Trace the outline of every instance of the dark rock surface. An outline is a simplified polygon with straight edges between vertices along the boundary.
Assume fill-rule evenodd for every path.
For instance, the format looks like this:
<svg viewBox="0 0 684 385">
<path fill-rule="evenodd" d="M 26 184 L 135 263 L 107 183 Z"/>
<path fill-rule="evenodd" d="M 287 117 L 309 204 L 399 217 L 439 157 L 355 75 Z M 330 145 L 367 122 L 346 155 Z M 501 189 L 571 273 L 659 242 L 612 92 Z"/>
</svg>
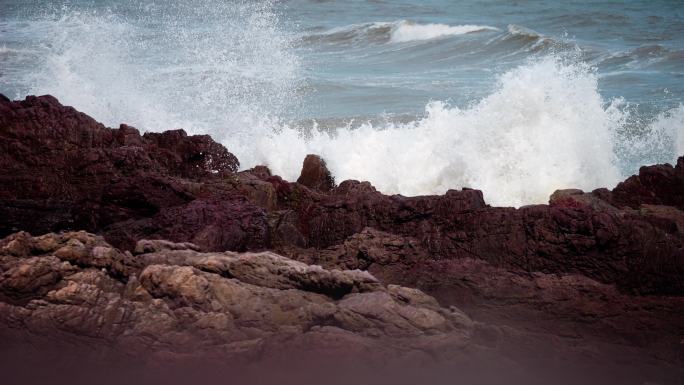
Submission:
<svg viewBox="0 0 684 385">
<path fill-rule="evenodd" d="M 637 209 L 644 204 L 673 206 L 684 211 L 684 157 L 680 157 L 674 167 L 669 164 L 641 167 L 638 175 L 635 175 L 622 182 L 613 190 L 611 200 L 617 206 L 628 206 Z"/>
<path fill-rule="evenodd" d="M 0 96 L 0 237 L 27 230 L 30 234 L 83 230 L 99 235 L 76 232 L 33 238 L 22 232 L 1 241 L 0 322 L 5 333 L 22 342 L 79 340 L 79 345 L 93 346 L 106 339 L 117 349 L 169 351 L 207 350 L 211 356 L 259 357 L 283 338 L 293 341 L 292 346 L 339 344 L 370 354 L 375 349 L 384 357 L 426 355 L 447 360 L 484 354 L 498 362 L 514 362 L 514 367 L 555 367 L 571 363 L 622 375 L 607 383 L 677 383 L 684 375 L 684 156 L 674 165 L 647 166 L 612 190 L 558 190 L 546 205 L 525 206 L 518 209 L 488 206 L 480 190 L 451 190 L 440 196 L 407 197 L 382 195 L 368 182 L 349 180 L 336 186 L 322 158 L 310 154 L 297 184 L 273 175 L 264 165 L 238 172 L 238 159 L 208 136 L 187 136 L 182 130 L 142 134 L 126 124 L 111 130 L 72 108 L 63 106 L 53 96 L 31 97 L 17 103 Z M 409 302 L 392 291 L 412 286 L 425 292 L 413 311 L 418 327 L 398 312 Z M 465 312 L 453 310 L 470 321 L 427 326 L 429 309 L 444 318 L 451 305 Z M 363 314 L 341 326 L 335 315 L 344 301 Z M 246 292 L 243 302 L 228 303 L 224 293 Z M 258 349 L 243 341 L 261 337 Z M 56 297 L 72 290 L 76 299 Z M 448 341 L 438 347 L 427 339 Z M 121 321 L 124 312 L 133 321 Z M 247 314 L 239 323 L 235 314 Z"/>
<path fill-rule="evenodd" d="M 182 130 L 141 134 L 134 128 L 122 124 L 119 129 L 109 129 L 70 107 L 63 107 L 53 96 L 29 97 L 21 103 L 0 99 L 0 215 L 0 236 L 5 236 L 20 229 L 40 233 L 66 229 L 79 229 L 102 232 L 112 226 L 112 239 L 116 244 L 132 247 L 143 234 L 155 235 L 163 230 L 170 240 L 194 239 L 210 250 L 265 246 L 256 235 L 249 241 L 224 240 L 214 235 L 206 235 L 208 227 L 213 225 L 218 215 L 237 218 L 232 224 L 223 223 L 217 230 L 235 229 L 238 233 L 264 233 L 264 229 L 253 229 L 257 224 L 241 218 L 253 216 L 257 222 L 265 214 L 259 209 L 248 205 L 243 199 L 229 203 L 240 197 L 207 191 L 198 181 L 224 177 L 238 171 L 238 159 L 208 136 L 189 136 Z M 187 225 L 179 234 L 168 234 L 170 221 Z"/>
</svg>

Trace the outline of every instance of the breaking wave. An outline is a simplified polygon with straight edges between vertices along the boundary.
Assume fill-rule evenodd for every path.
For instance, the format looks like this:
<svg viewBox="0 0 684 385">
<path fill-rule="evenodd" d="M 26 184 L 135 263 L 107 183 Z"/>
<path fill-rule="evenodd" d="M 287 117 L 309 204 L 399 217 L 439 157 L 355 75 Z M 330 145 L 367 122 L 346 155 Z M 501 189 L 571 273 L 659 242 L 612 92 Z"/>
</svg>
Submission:
<svg viewBox="0 0 684 385">
<path fill-rule="evenodd" d="M 606 101 L 599 95 L 596 75 L 585 64 L 569 63 L 554 57 L 547 57 L 509 71 L 500 77 L 498 90 L 472 105 L 462 108 L 439 102 L 427 104 L 424 117 L 408 124 L 390 124 L 379 127 L 367 124 L 353 130 L 340 130 L 332 134 L 317 132 L 305 139 L 296 129 L 285 129 L 277 134 L 257 139 L 253 154 L 259 155 L 250 162 L 268 164 L 275 172 L 289 179 L 296 179 L 302 159 L 308 153 L 322 154 L 337 180 L 352 179 L 370 180 L 380 191 L 407 195 L 440 194 L 451 188 L 470 187 L 483 190 L 486 199 L 490 204 L 519 206 L 525 204 L 546 202 L 555 189 L 574 187 L 590 190 L 602 186 L 612 187 L 624 176 L 619 165 L 629 159 L 642 158 L 651 160 L 667 153 L 665 161 L 672 161 L 677 152 L 681 152 L 684 123 L 684 107 L 680 107 L 659 116 L 638 135 L 626 128 L 632 118 L 621 100 Z"/>
<path fill-rule="evenodd" d="M 304 127 L 288 114 L 299 109 L 304 85 L 301 61 L 292 48 L 298 38 L 283 31 L 271 1 L 232 2 L 190 0 L 181 4 L 159 7 L 149 4 L 132 18 L 113 11 L 64 11 L 26 23 L 6 26 L 38 40 L 32 44 L 31 70 L 14 74 L 10 81 L 17 84 L 17 99 L 29 94 L 52 94 L 110 126 L 125 122 L 144 130 L 183 128 L 192 133 L 209 133 L 237 155 L 245 169 L 262 163 L 289 180 L 296 179 L 306 153 L 322 154 L 337 180 L 352 179 L 368 180 L 384 193 L 438 194 L 452 188 L 470 187 L 482 189 L 489 204 L 514 206 L 545 202 L 554 189 L 576 187 L 587 190 L 613 185 L 640 164 L 671 161 L 684 151 L 684 106 L 665 111 L 649 122 L 640 122 L 630 106 L 619 99 L 604 100 L 599 91 L 596 73 L 587 65 L 548 54 L 539 56 L 501 75 L 493 92 L 469 105 L 458 106 L 438 101 L 428 103 L 422 116 L 397 122 L 377 120 L 352 127 L 341 121 L 327 132 Z M 336 43 L 367 39 L 388 44 L 493 30 L 486 26 L 455 26 L 401 22 L 354 25 L 308 37 Z M 531 31 L 510 27 L 489 40 L 520 39 L 525 47 L 533 46 L 546 38 Z"/>
<path fill-rule="evenodd" d="M 490 26 L 472 25 L 463 25 L 451 26 L 443 24 L 418 24 L 405 21 L 401 21 L 393 26 L 390 42 L 404 42 L 433 39 L 448 36 L 452 36 L 484 31 L 497 31 L 498 29 Z"/>
</svg>

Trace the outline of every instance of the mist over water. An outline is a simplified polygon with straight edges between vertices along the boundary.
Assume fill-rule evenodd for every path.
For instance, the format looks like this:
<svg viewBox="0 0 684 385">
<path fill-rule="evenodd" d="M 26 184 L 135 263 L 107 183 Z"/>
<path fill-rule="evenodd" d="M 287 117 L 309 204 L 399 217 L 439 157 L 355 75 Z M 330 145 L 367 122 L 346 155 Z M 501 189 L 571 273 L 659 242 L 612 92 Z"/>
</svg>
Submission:
<svg viewBox="0 0 684 385">
<path fill-rule="evenodd" d="M 244 169 L 263 163 L 288 180 L 295 180 L 307 152 L 323 155 L 337 180 L 352 179 L 369 180 L 382 192 L 409 195 L 442 193 L 451 188 L 469 187 L 482 189 L 489 204 L 514 206 L 545 202 L 555 189 L 611 187 L 644 164 L 671 162 L 684 153 L 684 53 L 682 5 L 636 1 L 616 15 L 615 9 L 589 3 L 573 6 L 542 2 L 515 8 L 503 1 L 481 6 L 467 1 L 459 10 L 444 1 L 400 2 L 392 6 L 363 1 L 346 3 L 247 1 L 68 1 L 47 8 L 42 2 L 7 0 L 0 7 L 0 92 L 14 98 L 49 93 L 112 127 L 124 122 L 150 132 L 182 127 L 191 133 L 209 133 L 237 155 Z"/>
</svg>

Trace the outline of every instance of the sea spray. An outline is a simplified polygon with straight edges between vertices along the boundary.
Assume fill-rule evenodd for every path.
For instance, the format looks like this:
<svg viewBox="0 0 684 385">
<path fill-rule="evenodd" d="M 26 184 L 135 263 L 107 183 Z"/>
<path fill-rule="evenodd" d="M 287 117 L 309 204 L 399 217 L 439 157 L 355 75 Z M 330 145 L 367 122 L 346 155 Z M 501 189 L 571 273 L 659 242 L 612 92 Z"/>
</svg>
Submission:
<svg viewBox="0 0 684 385">
<path fill-rule="evenodd" d="M 277 173 L 291 180 L 296 178 L 301 161 L 307 153 L 322 154 L 337 180 L 352 179 L 370 180 L 380 191 L 407 195 L 440 194 L 451 188 L 471 187 L 483 190 L 486 199 L 490 204 L 518 206 L 533 203 L 544 203 L 555 189 L 575 187 L 587 190 L 603 186 L 612 187 L 622 178 L 615 149 L 637 144 L 642 147 L 657 146 L 656 142 L 672 144 L 677 132 L 674 127 L 684 127 L 681 108 L 653 121 L 646 135 L 632 136 L 620 130 L 629 119 L 619 100 L 605 101 L 598 92 L 597 77 L 587 65 L 549 56 L 519 67 L 502 75 L 496 92 L 470 106 L 461 108 L 434 101 L 427 105 L 424 118 L 407 124 L 390 124 L 379 128 L 366 123 L 355 130 L 339 130 L 333 134 L 317 132 L 306 140 L 297 130 L 285 129 L 276 134 L 256 139 L 256 155 L 247 163 L 266 163 Z M 673 155 L 674 148 L 656 150 Z"/>
<path fill-rule="evenodd" d="M 53 94 L 66 104 L 75 106 L 110 126 L 125 122 L 142 130 L 159 131 L 174 128 L 183 128 L 192 133 L 210 133 L 218 140 L 230 138 L 232 147 L 278 125 L 279 118 L 298 105 L 299 59 L 289 49 L 290 37 L 281 30 L 271 1 L 244 1 L 230 2 L 194 0 L 160 6 L 155 3 L 138 4 L 132 1 L 125 1 L 112 8 L 87 10 L 66 7 L 34 16 L 33 23 L 17 25 L 28 36 L 38 36 L 37 51 L 32 63 L 34 69 L 17 82 L 26 85 L 13 97 L 22 98 L 27 94 Z"/>
</svg>

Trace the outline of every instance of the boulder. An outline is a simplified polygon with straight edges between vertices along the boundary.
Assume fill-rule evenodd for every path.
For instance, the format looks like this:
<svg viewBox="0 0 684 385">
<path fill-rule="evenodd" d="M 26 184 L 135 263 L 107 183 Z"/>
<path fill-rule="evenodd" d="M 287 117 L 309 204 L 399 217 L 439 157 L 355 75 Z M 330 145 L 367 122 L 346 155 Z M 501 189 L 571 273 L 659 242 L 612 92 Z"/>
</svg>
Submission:
<svg viewBox="0 0 684 385">
<path fill-rule="evenodd" d="M 326 163 L 319 155 L 308 154 L 304 160 L 302 170 L 297 182 L 314 190 L 322 192 L 329 192 L 335 188 L 335 182 L 330 172 L 327 168 Z"/>
</svg>

